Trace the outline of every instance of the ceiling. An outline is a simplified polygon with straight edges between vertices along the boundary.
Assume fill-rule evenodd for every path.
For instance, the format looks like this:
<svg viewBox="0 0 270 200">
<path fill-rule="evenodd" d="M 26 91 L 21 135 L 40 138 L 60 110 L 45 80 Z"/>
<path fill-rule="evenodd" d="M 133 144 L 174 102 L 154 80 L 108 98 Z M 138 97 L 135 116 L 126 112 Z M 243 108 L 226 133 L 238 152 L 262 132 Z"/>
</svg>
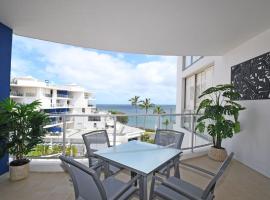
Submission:
<svg viewBox="0 0 270 200">
<path fill-rule="evenodd" d="M 166 55 L 221 55 L 245 41 L 258 34 L 270 28 L 270 0 L 0 0 L 0 22 L 13 28 L 14 33 L 23 36 L 78 46 L 107 50 L 135 53 Z"/>
</svg>

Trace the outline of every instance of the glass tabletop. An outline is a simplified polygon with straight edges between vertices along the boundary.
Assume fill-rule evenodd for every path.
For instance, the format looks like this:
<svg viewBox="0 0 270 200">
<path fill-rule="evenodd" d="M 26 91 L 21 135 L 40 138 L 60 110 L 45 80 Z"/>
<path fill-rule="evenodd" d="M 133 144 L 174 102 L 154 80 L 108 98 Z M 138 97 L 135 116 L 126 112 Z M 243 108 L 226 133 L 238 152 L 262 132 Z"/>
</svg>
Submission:
<svg viewBox="0 0 270 200">
<path fill-rule="evenodd" d="M 97 156 L 103 159 L 127 168 L 141 174 L 149 174 L 168 161 L 178 156 L 181 152 L 181 150 L 176 149 L 157 145 L 138 141 L 130 141 L 130 142 L 112 147 L 104 149 L 94 152 Z"/>
</svg>

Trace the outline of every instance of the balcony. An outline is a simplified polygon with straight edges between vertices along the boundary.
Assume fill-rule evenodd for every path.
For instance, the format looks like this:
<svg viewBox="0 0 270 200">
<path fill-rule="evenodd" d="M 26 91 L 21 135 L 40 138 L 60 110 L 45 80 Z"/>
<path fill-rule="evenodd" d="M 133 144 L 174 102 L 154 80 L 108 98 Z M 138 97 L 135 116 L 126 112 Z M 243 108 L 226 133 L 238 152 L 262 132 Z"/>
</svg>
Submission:
<svg viewBox="0 0 270 200">
<path fill-rule="evenodd" d="M 0 191 L 2 200 L 13 200 L 17 199 L 26 200 L 37 200 L 35 199 L 44 200 L 51 199 L 72 200 L 74 199 L 74 195 L 72 183 L 69 181 L 69 177 L 66 173 L 60 172 L 51 173 L 37 172 L 32 172 L 28 179 L 17 182 L 10 182 L 7 177 L 7 175 L 0 177 Z M 235 160 L 234 159 L 229 168 L 217 186 L 215 192 L 215 199 L 220 200 L 255 200 L 253 199 L 268 200 L 270 197 L 270 189 L 269 191 L 270 180 Z M 184 167 L 180 167 L 180 171 L 182 178 L 202 188 L 210 181 L 209 177 L 202 174 L 196 173 Z M 215 172 L 218 168 L 220 164 L 207 158 L 206 156 L 183 161 L 190 164 L 198 165 L 210 171 Z M 129 178 L 129 174 L 124 171 L 117 175 L 117 178 L 126 182 Z M 136 197 L 131 200 L 137 200 Z"/>
<path fill-rule="evenodd" d="M 24 96 L 24 94 L 20 92 L 16 91 L 11 91 L 10 94 L 11 97 L 18 97 L 19 98 Z"/>
<path fill-rule="evenodd" d="M 61 94 L 57 94 L 57 98 L 70 98 L 70 96 L 69 95 Z"/>
<path fill-rule="evenodd" d="M 0 5 L 0 29 L 1 49 L 0 76 L 1 86 L 0 95 L 1 99 L 9 97 L 11 55 L 12 45 L 12 32 L 21 36 L 28 36 L 38 39 L 89 48 L 132 53 L 143 53 L 151 55 L 212 55 L 216 58 L 210 62 L 191 57 L 179 72 L 177 87 L 180 92 L 177 96 L 182 98 L 183 79 L 201 71 L 214 63 L 214 84 L 226 83 L 232 80 L 230 76 L 232 67 L 269 52 L 270 29 L 268 20 L 270 16 L 269 8 L 270 1 L 237 1 L 233 3 L 229 1 L 211 2 L 176 1 L 168 3 L 167 1 L 126 3 L 120 2 L 111 2 L 104 4 L 92 1 L 72 1 L 67 4 L 64 0 L 56 2 L 29 0 L 17 5 L 14 1 L 6 1 Z M 85 163 L 85 148 L 82 142 L 81 134 L 93 130 L 106 129 L 109 134 L 109 141 L 114 145 L 125 143 L 133 139 L 138 139 L 146 132 L 149 136 L 147 143 L 153 139 L 156 128 L 162 128 L 180 130 L 186 133 L 182 149 L 184 153 L 183 162 L 191 163 L 207 169 L 213 172 L 217 170 L 219 163 L 209 160 L 205 153 L 211 144 L 208 134 L 199 135 L 194 131 L 196 115 L 155 115 L 127 116 L 130 121 L 127 125 L 122 123 L 124 115 L 102 115 L 100 122 L 92 122 L 88 120 L 88 115 L 75 115 L 72 123 L 68 123 L 69 116 L 60 111 L 56 114 L 64 118 L 60 124 L 63 128 L 58 135 L 47 134 L 42 145 L 50 150 L 42 155 L 32 157 L 31 168 L 32 172 L 28 179 L 17 182 L 9 182 L 7 174 L 0 176 L 0 199 L 74 199 L 73 188 L 66 173 L 53 171 L 55 164 L 59 164 L 58 155 L 63 153 Z M 246 114 L 241 115 L 241 126 L 243 123 L 243 132 L 237 135 L 232 139 L 226 140 L 228 149 L 235 152 L 235 158 L 218 184 L 215 193 L 216 199 L 231 199 L 235 200 L 248 199 L 270 199 L 270 179 L 258 173 L 260 172 L 269 177 L 269 117 L 269 101 L 265 99 L 261 101 L 251 100 L 242 102 L 247 108 Z M 204 187 L 209 180 L 208 176 L 180 167 L 182 177 L 200 187 Z M 33 93 L 29 95 L 11 92 L 11 98 L 34 97 Z M 153 127 L 148 128 L 142 123 L 146 118 L 154 120 Z M 129 174 L 124 171 L 117 177 L 127 182 Z M 69 98 L 65 92 L 56 97 L 65 99 Z M 257 170 L 256 172 L 238 161 L 240 161 Z M 90 7 L 95 12 L 75 12 L 89 10 Z M 143 34 L 136 34 L 138 30 L 143 29 Z M 246 78 L 256 80 L 257 75 Z M 62 76 L 56 76 L 61 83 Z M 48 171 L 42 173 L 38 172 L 45 169 Z M 70 28 L 71 23 L 77 28 Z M 184 102 L 180 100 L 180 104 L 181 108 Z M 70 150 L 75 146 L 77 151 Z M 266 84 L 270 76 L 266 76 Z M 87 129 L 90 124 L 94 128 Z M 112 21 L 117 23 L 112 27 Z M 200 69 L 198 64 L 204 64 Z M 260 76 L 258 82 L 262 82 Z M 72 124 L 77 128 L 71 127 Z M 166 119 L 170 121 L 165 123 Z"/>
<path fill-rule="evenodd" d="M 52 94 L 44 94 L 45 97 L 52 98 Z"/>
<path fill-rule="evenodd" d="M 62 90 L 57 90 L 57 98 L 70 98 L 70 95 L 68 91 Z"/>
<path fill-rule="evenodd" d="M 25 95 L 25 97 L 36 97 L 36 94 L 31 92 L 26 92 Z"/>
<path fill-rule="evenodd" d="M 146 116 L 146 121 L 154 121 L 153 128 L 166 128 L 184 131 L 185 133 L 182 149 L 185 155 L 181 158 L 181 162 L 192 164 L 213 172 L 216 172 L 221 163 L 209 159 L 205 154 L 211 143 L 207 134 L 200 135 L 195 132 L 196 118 L 200 115 L 190 114 L 165 114 L 133 115 L 117 114 L 113 115 L 109 114 L 64 114 L 51 114 L 52 121 L 52 125 L 58 122 L 57 126 L 63 128 L 59 129 L 58 134 L 47 134 L 43 144 L 39 145 L 39 149 L 43 149 L 42 151 L 33 153 L 31 159 L 31 173 L 28 179 L 17 182 L 10 182 L 8 179 L 8 173 L 0 178 L 0 190 L 3 199 L 36 199 L 74 199 L 73 187 L 69 180 L 68 174 L 64 173 L 59 165 L 60 163 L 58 156 L 63 153 L 74 158 L 87 166 L 87 160 L 85 157 L 86 150 L 81 135 L 89 131 L 91 125 L 95 130 L 106 129 L 109 135 L 110 144 L 116 145 L 123 144 L 134 138 L 141 139 L 141 135 L 145 134 L 143 122 Z M 246 199 L 269 199 L 270 195 L 270 191 L 267 189 L 270 184 L 270 179 L 265 177 L 234 159 L 230 166 L 223 177 L 218 184 L 215 191 L 216 199 L 233 199 L 237 200 Z M 180 166 L 181 177 L 199 187 L 203 188 L 209 181 L 211 177 L 194 171 L 184 166 Z M 129 181 L 129 172 L 125 170 L 117 175 L 117 178 L 125 182 Z M 154 137 L 155 131 L 148 128 L 146 133 L 150 135 L 150 139 Z M 127 117 L 129 122 L 128 124 L 121 123 L 121 117 Z M 89 117 L 92 119 L 99 117 L 100 121 L 89 122 Z M 150 187 L 151 182 L 149 177 L 148 182 L 148 187 Z M 170 118 L 169 124 L 163 122 Z M 138 199 L 134 196 L 133 200 Z M 93 123 L 97 123 L 95 127 Z"/>
</svg>

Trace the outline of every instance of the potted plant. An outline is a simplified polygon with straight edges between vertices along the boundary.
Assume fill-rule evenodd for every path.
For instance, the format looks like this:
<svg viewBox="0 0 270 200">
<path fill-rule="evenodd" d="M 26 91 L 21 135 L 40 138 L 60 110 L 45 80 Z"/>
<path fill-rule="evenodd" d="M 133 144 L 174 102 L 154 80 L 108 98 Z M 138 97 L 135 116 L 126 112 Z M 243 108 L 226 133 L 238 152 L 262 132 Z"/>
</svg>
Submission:
<svg viewBox="0 0 270 200">
<path fill-rule="evenodd" d="M 236 133 L 240 132 L 240 122 L 238 121 L 239 111 L 246 109 L 239 104 L 234 101 L 240 98 L 240 94 L 234 90 L 234 86 L 230 84 L 226 84 L 222 85 L 218 85 L 215 87 L 211 87 L 204 91 L 198 98 L 202 99 L 196 113 L 199 114 L 202 110 L 202 116 L 198 118 L 196 128 L 201 133 L 205 131 L 205 130 L 212 136 L 213 144 L 208 153 L 209 157 L 215 160 L 219 161 L 223 161 L 227 156 L 226 150 L 222 146 L 222 140 L 229 137 L 230 138 Z"/>
<path fill-rule="evenodd" d="M 38 144 L 42 142 L 42 137 L 46 134 L 44 127 L 49 120 L 48 116 L 44 113 L 39 110 L 39 106 L 42 104 L 38 101 L 35 101 L 29 104 L 23 104 L 17 103 L 10 99 L 0 102 L 0 140 L 5 142 L 6 145 L 0 147 L 1 148 L 0 152 L 5 152 L 7 151 L 13 156 L 14 160 L 10 162 L 10 180 L 18 180 L 26 178 L 28 176 L 29 168 L 29 164 L 30 160 L 27 158 L 27 154 Z"/>
</svg>

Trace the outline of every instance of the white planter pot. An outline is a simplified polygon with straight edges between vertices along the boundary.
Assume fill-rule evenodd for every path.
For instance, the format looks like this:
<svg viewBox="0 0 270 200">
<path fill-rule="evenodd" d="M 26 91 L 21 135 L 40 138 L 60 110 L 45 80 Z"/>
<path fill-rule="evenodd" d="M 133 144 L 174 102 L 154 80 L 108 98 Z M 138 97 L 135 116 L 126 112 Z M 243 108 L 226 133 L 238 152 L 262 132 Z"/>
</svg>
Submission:
<svg viewBox="0 0 270 200">
<path fill-rule="evenodd" d="M 218 149 L 214 147 L 211 147 L 208 152 L 208 156 L 212 159 L 216 161 L 218 161 L 223 162 L 227 157 L 227 153 L 226 149 Z"/>
<path fill-rule="evenodd" d="M 28 177 L 29 171 L 29 163 L 31 162 L 29 162 L 25 164 L 20 166 L 11 166 L 9 167 L 10 173 L 10 180 L 12 181 L 16 181 L 24 179 Z"/>
</svg>

